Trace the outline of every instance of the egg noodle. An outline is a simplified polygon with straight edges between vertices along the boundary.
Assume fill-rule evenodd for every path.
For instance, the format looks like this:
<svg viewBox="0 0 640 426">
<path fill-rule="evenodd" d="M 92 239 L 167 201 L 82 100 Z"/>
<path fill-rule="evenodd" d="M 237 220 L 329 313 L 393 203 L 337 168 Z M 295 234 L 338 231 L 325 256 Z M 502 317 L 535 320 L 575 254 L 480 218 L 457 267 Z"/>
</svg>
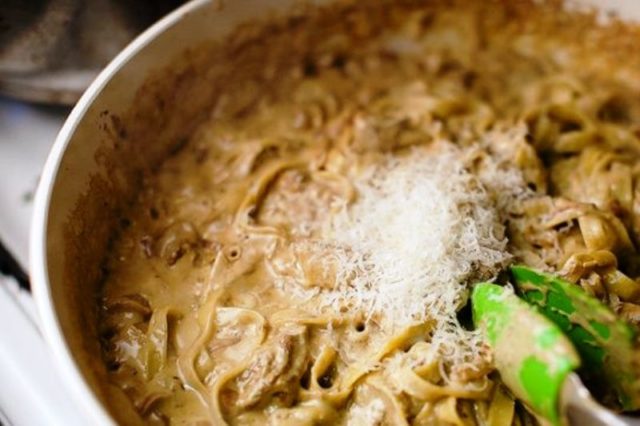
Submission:
<svg viewBox="0 0 640 426">
<path fill-rule="evenodd" d="M 114 389 L 131 401 L 139 418 L 127 422 L 155 424 L 531 425 L 538 421 L 505 387 L 494 370 L 491 349 L 470 326 L 466 307 L 473 282 L 502 279 L 501 273 L 513 260 L 560 274 L 611 306 L 622 319 L 640 323 L 640 292 L 637 245 L 640 240 L 640 99 L 637 87 L 607 69 L 598 53 L 570 40 L 574 33 L 588 35 L 593 17 L 564 13 L 557 3 L 408 1 L 346 3 L 324 13 L 336 22 L 304 58 L 271 64 L 269 54 L 253 77 L 220 88 L 213 111 L 184 147 L 147 178 L 106 263 L 107 276 L 100 297 L 100 330 L 104 360 Z M 292 23 L 288 30 L 292 44 L 315 26 Z M 260 48 L 287 50 L 271 44 L 267 35 Z"/>
</svg>

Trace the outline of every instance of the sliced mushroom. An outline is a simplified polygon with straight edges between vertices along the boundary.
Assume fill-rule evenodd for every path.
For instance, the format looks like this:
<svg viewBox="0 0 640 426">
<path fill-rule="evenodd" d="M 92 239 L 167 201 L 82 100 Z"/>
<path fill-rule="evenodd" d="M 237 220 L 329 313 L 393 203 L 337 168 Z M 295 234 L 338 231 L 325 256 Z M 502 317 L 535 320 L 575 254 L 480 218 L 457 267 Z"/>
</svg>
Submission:
<svg viewBox="0 0 640 426">
<path fill-rule="evenodd" d="M 308 361 L 307 332 L 306 327 L 300 326 L 288 326 L 271 339 L 259 350 L 255 354 L 247 369 L 237 378 L 236 384 L 239 395 L 235 405 L 244 408 L 253 406 L 265 399 L 277 393 L 286 394 L 291 392 L 291 383 L 297 381 L 304 374 Z"/>
<path fill-rule="evenodd" d="M 186 222 L 176 222 L 168 227 L 162 234 L 162 236 L 156 241 L 155 248 L 155 252 L 170 266 L 175 264 L 185 253 L 196 245 L 200 239 L 199 235 L 193 224 Z"/>
<path fill-rule="evenodd" d="M 110 312 L 134 312 L 139 314 L 144 317 L 148 317 L 152 311 L 149 302 L 143 295 L 137 293 L 134 294 L 122 296 L 112 299 L 107 299 L 104 304 L 105 308 Z"/>
</svg>

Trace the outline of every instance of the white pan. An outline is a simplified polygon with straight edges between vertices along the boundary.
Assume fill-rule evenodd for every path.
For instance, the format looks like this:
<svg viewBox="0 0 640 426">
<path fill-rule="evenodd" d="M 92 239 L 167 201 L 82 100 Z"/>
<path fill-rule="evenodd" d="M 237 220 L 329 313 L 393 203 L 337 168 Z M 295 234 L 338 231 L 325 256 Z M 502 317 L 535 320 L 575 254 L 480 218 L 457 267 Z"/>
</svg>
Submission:
<svg viewBox="0 0 640 426">
<path fill-rule="evenodd" d="M 42 323 L 43 333 L 53 353 L 55 365 L 78 406 L 82 407 L 87 424 L 97 425 L 114 424 L 114 406 L 119 419 L 127 418 L 127 405 L 110 399 L 104 389 L 105 373 L 101 363 L 91 307 L 97 306 L 94 285 L 100 275 L 100 265 L 116 223 L 117 212 L 132 193 L 141 170 L 158 161 L 179 141 L 185 138 L 202 111 L 206 111 L 209 103 L 206 81 L 206 61 L 198 53 L 203 46 L 222 39 L 243 23 L 284 13 L 299 1 L 293 0 L 230 0 L 221 5 L 220 0 L 194 0 L 163 19 L 136 39 L 107 66 L 78 102 L 58 135 L 43 172 L 36 198 L 31 234 L 30 263 L 32 286 Z M 584 0 L 579 3 L 615 10 L 625 19 L 640 18 L 640 3 L 636 0 Z M 191 55 L 185 55 L 185 50 L 195 48 Z M 324 3 L 329 0 L 316 0 L 315 3 Z M 133 118 L 131 111 L 138 111 Z"/>
</svg>

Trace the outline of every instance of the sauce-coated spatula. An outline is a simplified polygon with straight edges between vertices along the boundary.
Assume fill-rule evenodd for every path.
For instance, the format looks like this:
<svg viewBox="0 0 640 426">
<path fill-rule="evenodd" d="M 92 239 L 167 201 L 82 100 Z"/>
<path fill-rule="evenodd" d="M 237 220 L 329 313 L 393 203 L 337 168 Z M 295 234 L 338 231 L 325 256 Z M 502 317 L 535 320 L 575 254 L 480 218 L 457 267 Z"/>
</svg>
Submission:
<svg viewBox="0 0 640 426">
<path fill-rule="evenodd" d="M 495 362 L 502 379 L 515 395 L 527 404 L 533 411 L 553 424 L 561 424 L 567 422 L 573 425 L 587 426 L 594 425 L 640 425 L 640 420 L 619 416 L 596 403 L 590 395 L 575 372 L 581 365 L 580 359 L 572 343 L 555 323 L 544 316 L 537 309 L 515 295 L 511 289 L 488 283 L 483 283 L 475 285 L 472 297 L 474 325 L 482 330 L 493 349 Z"/>
</svg>

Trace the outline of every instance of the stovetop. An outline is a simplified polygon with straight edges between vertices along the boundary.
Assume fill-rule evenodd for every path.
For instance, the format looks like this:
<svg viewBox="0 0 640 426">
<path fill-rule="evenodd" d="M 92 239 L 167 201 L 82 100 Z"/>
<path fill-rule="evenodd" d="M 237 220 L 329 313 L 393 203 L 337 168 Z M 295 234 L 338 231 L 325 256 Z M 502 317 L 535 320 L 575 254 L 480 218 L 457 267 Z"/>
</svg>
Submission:
<svg viewBox="0 0 640 426">
<path fill-rule="evenodd" d="M 36 106 L 0 98 L 0 168 L 2 175 L 0 182 L 0 205 L 2 209 L 0 216 L 0 239 L 21 264 L 26 265 L 28 257 L 28 233 L 32 204 L 32 199 L 38 180 L 38 176 L 57 133 L 69 111 L 68 108 Z"/>
<path fill-rule="evenodd" d="M 36 106 L 0 98 L 0 221 L 0 289 L 0 388 L 0 424 L 13 425 L 33 425 L 82 424 L 79 407 L 75 406 L 58 375 L 49 350 L 38 329 L 38 318 L 28 288 L 28 279 L 24 272 L 28 270 L 28 246 L 30 219 L 33 206 L 32 200 L 41 170 L 51 146 L 69 110 L 65 108 Z"/>
</svg>

